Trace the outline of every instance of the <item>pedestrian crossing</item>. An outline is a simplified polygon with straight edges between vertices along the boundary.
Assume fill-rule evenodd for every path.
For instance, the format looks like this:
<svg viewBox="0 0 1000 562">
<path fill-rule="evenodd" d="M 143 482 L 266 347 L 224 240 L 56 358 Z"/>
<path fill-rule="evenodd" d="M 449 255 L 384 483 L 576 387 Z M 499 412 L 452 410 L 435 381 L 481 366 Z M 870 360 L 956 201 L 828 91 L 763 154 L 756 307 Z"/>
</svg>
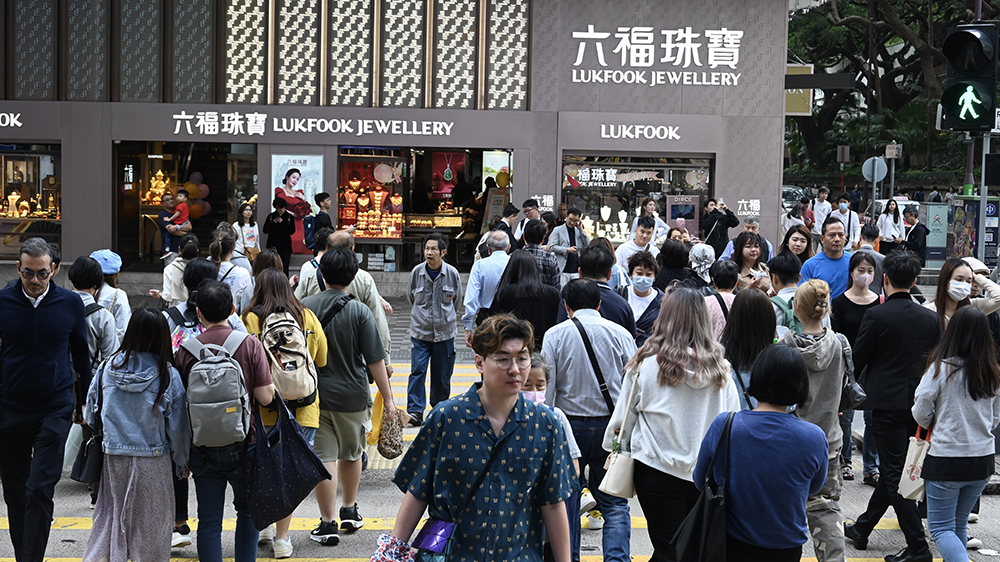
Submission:
<svg viewBox="0 0 1000 562">
<path fill-rule="evenodd" d="M 286 562 L 370 562 L 369 558 L 293 558 L 282 559 Z M 46 557 L 45 562 L 82 562 L 82 558 L 70 558 Z M 603 562 L 603 556 L 594 555 L 581 555 L 580 562 Z M 847 562 L 883 562 L 883 558 L 876 558 L 847 558 Z M 633 555 L 630 559 L 634 562 L 647 562 L 652 558 L 648 555 Z M 170 562 L 198 562 L 198 558 L 170 558 Z M 816 557 L 803 557 L 800 562 L 818 562 Z M 0 562 L 17 562 L 13 557 L 7 558 L 0 557 Z M 258 556 L 257 560 L 271 561 L 276 559 Z M 222 558 L 223 562 L 234 562 L 234 558 Z M 933 558 L 935 562 L 940 562 L 941 558 Z"/>
</svg>

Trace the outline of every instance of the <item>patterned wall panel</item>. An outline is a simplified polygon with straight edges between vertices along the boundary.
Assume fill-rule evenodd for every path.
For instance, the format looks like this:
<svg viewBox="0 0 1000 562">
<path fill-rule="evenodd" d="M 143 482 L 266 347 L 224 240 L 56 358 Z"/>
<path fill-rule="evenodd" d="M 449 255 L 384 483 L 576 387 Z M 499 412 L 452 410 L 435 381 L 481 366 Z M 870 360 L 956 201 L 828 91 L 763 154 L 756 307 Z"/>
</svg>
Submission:
<svg viewBox="0 0 1000 562">
<path fill-rule="evenodd" d="M 373 0 L 331 0 L 329 18 L 329 84 L 328 101 L 329 105 L 355 106 L 371 106 L 372 38 L 372 20 Z"/>
<path fill-rule="evenodd" d="M 267 54 L 266 50 L 267 14 L 267 0 L 228 0 L 226 12 L 226 52 L 225 99 L 226 103 L 266 103 L 266 76 Z"/>
<path fill-rule="evenodd" d="M 426 4 L 424 0 L 383 0 L 383 19 L 382 40 L 383 54 L 382 85 L 382 105 L 388 107 L 423 107 L 423 99 L 425 55 L 425 20 Z"/>
<path fill-rule="evenodd" d="M 54 100 L 56 96 L 55 80 L 56 72 L 56 0 L 39 1 L 17 0 L 14 6 L 12 26 L 13 30 L 13 99 L 36 100 Z"/>
<path fill-rule="evenodd" d="M 186 0 L 182 2 L 175 2 L 173 11 L 174 31 L 172 50 L 173 57 L 172 80 L 173 90 L 171 98 L 173 102 L 199 103 L 209 103 L 213 101 L 214 42 L 211 31 L 213 20 L 213 0 Z"/>
<path fill-rule="evenodd" d="M 67 5 L 67 43 L 65 47 L 67 72 L 66 99 L 72 101 L 107 101 L 109 58 L 108 36 L 109 32 L 109 10 L 107 0 L 68 0 Z"/>
<path fill-rule="evenodd" d="M 276 55 L 277 103 L 282 104 L 294 104 L 317 105 L 319 100 L 318 91 L 320 22 L 318 0 L 280 0 L 278 4 L 277 35 L 278 46 Z"/>
<path fill-rule="evenodd" d="M 487 79 L 488 94 L 487 101 L 487 109 L 511 109 L 522 110 L 527 108 L 529 27 L 528 26 L 528 0 L 489 0 L 489 73 Z"/>
<path fill-rule="evenodd" d="M 122 2 L 119 16 L 121 21 L 119 101 L 159 102 L 161 94 L 161 74 L 162 8 L 160 0 L 147 0 L 143 2 Z"/>
<path fill-rule="evenodd" d="M 478 37 L 478 0 L 438 0 L 435 7 L 434 98 L 434 108 L 471 108 L 475 107 L 476 56 Z"/>
</svg>

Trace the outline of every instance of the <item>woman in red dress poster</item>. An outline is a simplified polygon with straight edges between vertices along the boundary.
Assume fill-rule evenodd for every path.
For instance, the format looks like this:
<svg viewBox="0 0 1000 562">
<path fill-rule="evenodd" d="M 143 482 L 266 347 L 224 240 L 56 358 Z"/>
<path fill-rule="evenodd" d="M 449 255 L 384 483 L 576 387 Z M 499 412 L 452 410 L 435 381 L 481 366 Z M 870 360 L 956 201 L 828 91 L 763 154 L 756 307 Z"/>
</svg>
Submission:
<svg viewBox="0 0 1000 562">
<path fill-rule="evenodd" d="M 304 245 L 304 233 L 301 219 L 311 214 L 312 210 L 310 205 L 305 199 L 304 191 L 297 188 L 302 172 L 297 168 L 289 168 L 286 173 L 281 185 L 275 188 L 275 197 L 284 199 L 287 205 L 287 209 L 294 217 L 295 231 L 292 237 L 293 253 L 300 254 L 309 254 L 313 253 Z"/>
</svg>

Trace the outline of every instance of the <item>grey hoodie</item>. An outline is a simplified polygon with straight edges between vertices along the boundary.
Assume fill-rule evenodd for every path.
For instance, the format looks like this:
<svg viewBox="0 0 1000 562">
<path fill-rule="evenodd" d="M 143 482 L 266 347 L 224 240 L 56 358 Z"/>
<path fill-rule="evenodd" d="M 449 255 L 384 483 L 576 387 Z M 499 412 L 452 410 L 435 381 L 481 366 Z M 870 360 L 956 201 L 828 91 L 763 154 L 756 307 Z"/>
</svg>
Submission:
<svg viewBox="0 0 1000 562">
<path fill-rule="evenodd" d="M 846 374 L 846 363 L 841 342 L 837 334 L 825 327 L 822 335 L 802 335 L 790 332 L 785 336 L 784 343 L 798 349 L 804 358 L 808 370 L 809 386 L 809 398 L 795 410 L 798 417 L 820 427 L 826 434 L 831 453 L 838 452 L 842 447 L 843 432 L 839 424 L 839 407 Z"/>
</svg>

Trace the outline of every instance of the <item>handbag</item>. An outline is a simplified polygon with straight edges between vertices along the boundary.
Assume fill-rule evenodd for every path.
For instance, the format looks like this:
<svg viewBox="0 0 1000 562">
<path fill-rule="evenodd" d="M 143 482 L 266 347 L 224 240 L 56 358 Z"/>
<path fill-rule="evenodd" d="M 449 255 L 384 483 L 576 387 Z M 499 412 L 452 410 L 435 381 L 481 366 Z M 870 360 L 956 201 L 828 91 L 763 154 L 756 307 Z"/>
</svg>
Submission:
<svg viewBox="0 0 1000 562">
<path fill-rule="evenodd" d="M 841 334 L 837 333 L 836 335 L 840 341 L 845 359 L 846 365 L 846 380 L 842 392 L 839 410 L 841 412 L 854 409 L 862 405 L 868 397 L 863 388 L 856 380 L 852 352 L 845 337 Z"/>
<path fill-rule="evenodd" d="M 898 493 L 905 499 L 923 501 L 925 493 L 925 485 L 921 474 L 923 464 L 930 447 L 931 428 L 928 428 L 924 439 L 919 438 L 921 427 L 918 425 L 916 435 L 910 438 L 898 489 Z"/>
<path fill-rule="evenodd" d="M 468 507 L 474 495 L 478 490 L 502 448 L 503 443 L 512 435 L 517 432 L 519 426 L 499 440 L 494 446 L 487 463 L 479 473 L 478 477 L 466 497 L 455 523 L 433 518 L 428 519 L 412 543 L 412 547 L 418 550 L 417 560 L 424 562 L 444 562 L 450 559 L 454 544 L 454 532 L 458 523 L 457 519 Z"/>
<path fill-rule="evenodd" d="M 634 462 L 630 453 L 631 431 L 626 439 L 623 431 L 620 436 L 616 436 L 613 441 L 612 450 L 605 465 L 606 472 L 598 488 L 601 492 L 626 499 L 634 496 Z M 624 430 L 630 410 L 635 388 L 638 384 L 639 373 L 637 370 L 624 407 L 627 409 L 623 415 L 622 426 Z M 629 451 L 625 451 L 624 443 L 628 443 Z"/>
<path fill-rule="evenodd" d="M 243 243 L 244 249 L 243 254 L 252 265 L 260 252 L 260 248 L 252 248 L 246 247 L 245 239 L 245 235 L 242 227 L 238 226 L 237 227 L 240 231 L 241 236 Z"/>
<path fill-rule="evenodd" d="M 276 390 L 275 395 L 277 422 L 269 433 L 265 431 L 258 403 L 254 420 L 256 443 L 251 446 L 249 436 L 244 442 L 245 470 L 248 508 L 255 527 L 260 530 L 290 515 L 321 481 L 332 477 L 307 442 L 298 423 L 294 419 Z"/>
<path fill-rule="evenodd" d="M 71 470 L 70 478 L 78 482 L 92 484 L 100 481 L 103 465 L 103 430 L 102 413 L 103 399 L 102 376 L 104 368 L 103 363 L 98 370 L 97 393 L 97 402 L 94 409 L 95 419 L 90 437 L 80 448 Z"/>
<path fill-rule="evenodd" d="M 400 413 L 396 411 L 391 413 L 388 417 L 383 417 L 383 421 L 378 440 L 377 449 L 380 455 L 387 459 L 394 459 L 400 456 L 404 452 L 403 431 Z"/>
<path fill-rule="evenodd" d="M 706 482 L 697 501 L 677 530 L 670 543 L 675 552 L 677 562 L 725 562 L 727 534 L 726 527 L 726 510 L 724 489 L 729 477 L 729 448 L 731 429 L 735 413 L 731 412 L 728 416 L 721 434 L 713 457 L 707 469 Z M 722 487 L 714 480 L 714 465 L 724 450 L 724 479 Z"/>
</svg>

